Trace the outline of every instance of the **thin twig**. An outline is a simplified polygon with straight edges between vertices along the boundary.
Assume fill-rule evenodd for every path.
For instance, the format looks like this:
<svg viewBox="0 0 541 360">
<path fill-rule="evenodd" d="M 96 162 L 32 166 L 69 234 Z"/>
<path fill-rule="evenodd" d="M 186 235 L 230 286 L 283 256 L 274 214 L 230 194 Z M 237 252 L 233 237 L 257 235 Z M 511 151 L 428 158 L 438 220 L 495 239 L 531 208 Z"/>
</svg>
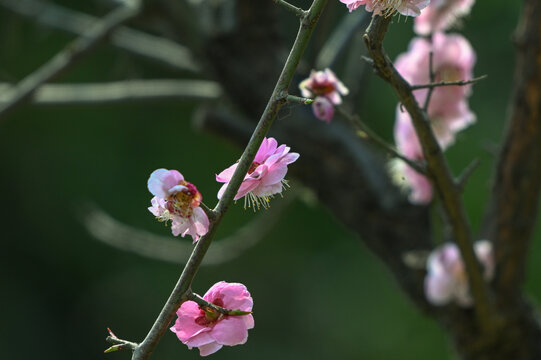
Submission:
<svg viewBox="0 0 541 360">
<path fill-rule="evenodd" d="M 435 75 L 433 67 L 433 52 L 432 49 L 429 53 L 429 81 L 430 83 L 434 83 L 435 79 Z M 428 108 L 434 87 L 429 87 L 423 107 L 423 111 L 426 112 L 428 111 Z M 431 36 L 429 39 L 431 45 L 433 41 Z"/>
<path fill-rule="evenodd" d="M 415 91 L 416 90 L 428 88 L 433 88 L 447 86 L 462 86 L 472 84 L 477 82 L 483 80 L 489 76 L 487 75 L 483 75 L 469 80 L 451 81 L 444 81 L 419 85 L 411 85 L 411 90 Z"/>
<path fill-rule="evenodd" d="M 148 34 L 122 26 L 114 30 L 109 37 L 111 44 L 121 49 L 167 66 L 174 69 L 182 71 L 198 72 L 200 68 L 189 49 L 175 42 L 165 38 Z M 36 20 L 38 23 L 77 35 L 84 35 L 89 27 L 93 25 L 99 19 L 92 16 L 62 7 L 47 1 L 25 0 L 0 0 L 0 4 L 14 13 Z"/>
<path fill-rule="evenodd" d="M 272 94 L 245 150 L 240 159 L 236 169 L 223 195 L 214 209 L 217 215 L 215 221 L 210 224 L 208 233 L 199 239 L 180 277 L 171 294 L 146 337 L 139 345 L 133 354 L 132 360 L 139 360 L 148 359 L 173 319 L 176 311 L 187 298 L 190 291 L 191 284 L 202 261 L 215 235 L 223 216 L 231 205 L 236 194 L 253 160 L 277 113 L 286 101 L 277 99 L 278 95 L 287 90 L 313 31 L 328 0 L 314 0 L 311 7 L 301 19 L 298 33 L 292 48 Z"/>
<path fill-rule="evenodd" d="M 388 153 L 393 157 L 401 159 L 401 160 L 421 174 L 426 174 L 426 169 L 423 165 L 404 156 L 397 151 L 393 146 L 389 144 L 376 133 L 365 123 L 356 115 L 353 115 L 347 112 L 341 107 L 337 107 L 339 113 L 351 123 L 355 128 L 360 137 L 364 138 L 371 141 L 378 146 L 384 151 Z"/>
<path fill-rule="evenodd" d="M 5 116 L 8 111 L 13 109 L 31 97 L 34 92 L 43 84 L 54 79 L 66 70 L 84 55 L 91 51 L 94 47 L 117 27 L 136 16 L 139 12 L 141 4 L 139 0 L 134 0 L 127 2 L 114 10 L 101 20 L 97 22 L 83 35 L 72 42 L 50 60 L 18 83 L 8 94 L 8 99 L 6 103 L 0 105 L 0 117 Z"/>
<path fill-rule="evenodd" d="M 187 295 L 187 299 L 193 301 L 199 305 L 200 307 L 209 308 L 220 313 L 224 315 L 237 316 L 247 315 L 253 313 L 249 311 L 243 311 L 239 309 L 227 309 L 214 304 L 208 301 L 196 294 L 191 292 Z"/>
<path fill-rule="evenodd" d="M 302 9 L 290 4 L 287 2 L 283 0 L 273 0 L 275 3 L 283 7 L 287 10 L 294 13 L 297 16 L 301 17 L 305 16 L 306 13 L 307 12 Z"/>
<path fill-rule="evenodd" d="M 132 80 L 103 83 L 65 84 L 45 84 L 38 88 L 31 96 L 32 103 L 40 105 L 74 105 L 79 104 L 92 105 L 149 101 L 180 100 L 216 100 L 222 96 L 222 89 L 218 83 L 212 81 L 200 80 L 163 80 Z M 13 90 L 13 86 L 5 83 L 0 83 L 0 104 L 9 102 L 9 95 Z"/>
<path fill-rule="evenodd" d="M 453 228 L 453 234 L 460 250 L 464 261 L 473 297 L 478 323 L 481 329 L 486 333 L 492 333 L 497 327 L 496 314 L 494 306 L 490 299 L 488 287 L 483 278 L 480 265 L 473 249 L 473 235 L 466 214 L 460 191 L 455 182 L 447 162 L 432 131 L 426 112 L 421 109 L 412 93 L 411 87 L 400 75 L 394 67 L 384 50 L 382 44 L 389 25 L 392 19 L 375 16 L 372 21 L 364 36 L 365 43 L 374 62 L 374 66 L 379 76 L 390 84 L 409 113 L 423 149 L 424 155 L 427 161 L 428 173 L 436 188 Z"/>
<path fill-rule="evenodd" d="M 312 104 L 314 101 L 314 99 L 301 97 L 292 95 L 287 95 L 286 98 L 287 102 L 290 103 L 297 103 L 307 105 Z"/>
<path fill-rule="evenodd" d="M 107 342 L 114 344 L 114 345 L 105 350 L 104 353 L 108 353 L 120 350 L 123 350 L 128 349 L 133 351 L 137 348 L 138 344 L 133 342 L 127 341 L 119 338 L 108 328 L 109 335 L 106 339 Z"/>
</svg>

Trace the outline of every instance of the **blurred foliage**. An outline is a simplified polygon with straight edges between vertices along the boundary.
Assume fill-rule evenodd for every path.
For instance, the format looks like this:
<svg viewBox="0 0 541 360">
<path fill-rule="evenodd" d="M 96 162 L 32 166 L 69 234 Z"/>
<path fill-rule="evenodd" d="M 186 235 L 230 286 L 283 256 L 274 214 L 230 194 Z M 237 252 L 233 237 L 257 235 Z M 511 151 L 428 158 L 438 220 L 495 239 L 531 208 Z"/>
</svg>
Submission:
<svg viewBox="0 0 541 360">
<path fill-rule="evenodd" d="M 241 151 L 223 139 L 192 130 L 193 103 L 165 103 L 106 106 L 40 107 L 26 106 L 0 121 L 0 184 L 5 202 L 1 225 L 3 241 L 1 279 L 3 290 L 0 305 L 3 310 L 2 351 L 4 359 L 129 359 L 129 354 L 121 352 L 103 355 L 107 326 L 122 338 L 138 341 L 147 333 L 182 269 L 106 247 L 89 236 L 80 222 L 82 205 L 91 200 L 121 221 L 145 230 L 166 235 L 170 230 L 154 220 L 147 210 L 151 196 L 145 188 L 149 172 L 160 167 L 180 169 L 187 179 L 198 185 L 206 203 L 213 206 L 218 186 L 213 176 L 238 158 Z M 221 280 L 243 282 L 255 298 L 255 329 L 251 331 L 247 345 L 224 349 L 212 356 L 217 359 L 432 359 L 451 359 L 453 354 L 441 329 L 412 307 L 377 260 L 320 205 L 297 201 L 290 207 L 277 228 L 265 240 L 227 265 L 200 268 L 193 290 L 202 294 L 210 285 Z M 471 103 L 479 122 L 461 135 L 456 145 L 447 154 L 456 174 L 477 156 L 482 162 L 471 178 L 464 196 L 474 228 L 478 227 L 489 193 L 495 146 L 501 137 L 512 77 L 514 49 L 510 37 L 518 17 L 519 5 L 505 0 L 479 1 L 462 30 L 479 53 L 475 73 L 490 75 L 475 88 Z M 73 37 L 22 19 L 0 8 L 0 80 L 14 82 L 39 67 Z M 130 78 L 183 77 L 104 44 L 62 77 L 62 82 L 106 81 Z M 386 84 L 370 73 L 365 75 L 360 101 L 351 98 L 364 118 L 383 136 L 391 140 L 396 99 Z M 392 26 L 385 45 L 393 58 L 406 49 L 412 34 L 412 20 L 403 18 Z M 333 22 L 348 11 L 338 1 L 332 0 L 307 52 L 307 59 L 316 54 Z M 198 350 L 190 351 L 171 334 L 165 336 L 152 359 L 198 358 Z M 238 203 L 227 216 L 217 236 L 230 234 L 253 216 Z M 528 288 L 535 299 L 541 296 L 541 286 L 534 275 L 540 270 L 541 250 L 535 241 L 529 268 Z M 103 14 L 107 2 L 65 1 L 57 3 L 98 15 Z M 293 39 L 296 22 L 289 13 L 284 12 L 284 37 Z M 278 121 L 288 121 L 286 112 Z"/>
</svg>

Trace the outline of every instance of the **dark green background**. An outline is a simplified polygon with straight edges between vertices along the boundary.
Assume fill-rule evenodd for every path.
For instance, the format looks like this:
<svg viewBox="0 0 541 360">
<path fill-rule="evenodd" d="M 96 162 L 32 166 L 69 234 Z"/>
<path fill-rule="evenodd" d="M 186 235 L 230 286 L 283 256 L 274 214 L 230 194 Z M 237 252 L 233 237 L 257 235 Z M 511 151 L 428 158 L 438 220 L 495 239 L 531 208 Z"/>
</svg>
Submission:
<svg viewBox="0 0 541 360">
<path fill-rule="evenodd" d="M 219 186 L 213 176 L 238 158 L 241 151 L 222 139 L 192 130 L 191 120 L 194 104 L 165 102 L 108 106 L 24 107 L 0 120 L 0 186 L 3 203 L 0 227 L 2 243 L 1 298 L 2 323 L 0 337 L 3 359 L 128 359 L 130 354 L 122 352 L 104 355 L 106 328 L 110 327 L 120 336 L 137 342 L 144 337 L 181 272 L 181 268 L 116 250 L 94 240 L 85 230 L 79 220 L 81 205 L 92 200 L 122 222 L 165 236 L 169 230 L 156 222 L 146 208 L 151 197 L 145 186 L 150 172 L 159 167 L 178 169 L 202 191 L 206 203 L 212 206 Z M 216 359 L 451 359 L 453 354 L 440 327 L 411 306 L 378 260 L 321 205 L 297 201 L 289 208 L 277 227 L 259 244 L 227 264 L 200 268 L 193 289 L 202 294 L 211 285 L 220 280 L 243 282 L 253 294 L 256 327 L 251 331 L 246 346 L 225 348 L 212 357 Z M 477 3 L 463 31 L 478 52 L 475 75 L 488 74 L 489 78 L 476 86 L 470 103 L 479 121 L 460 136 L 456 145 L 448 151 L 448 158 L 456 174 L 476 157 L 482 161 L 464 192 L 468 210 L 474 229 L 478 226 L 489 194 L 493 152 L 502 133 L 512 78 L 514 52 L 511 37 L 519 12 L 519 3 L 502 0 L 490 0 Z M 0 80 L 14 82 L 31 72 L 62 48 L 72 37 L 22 19 L 0 8 Z M 107 81 L 135 78 L 184 77 L 104 44 L 60 79 L 64 82 Z M 396 101 L 388 86 L 374 76 L 367 76 L 361 100 L 350 99 L 373 128 L 390 140 Z M 196 359 L 199 351 L 189 351 L 171 334 L 165 335 L 152 359 Z M 411 35 L 412 20 L 392 25 L 385 45 L 393 58 L 406 49 Z M 230 211 L 219 231 L 218 238 L 229 234 L 253 217 L 252 211 L 244 211 L 240 202 Z M 534 241 L 527 287 L 533 298 L 541 297 L 541 288 L 536 274 L 540 271 L 541 250 Z M 73 1 L 58 2 L 94 14 L 104 14 L 104 6 Z M 326 16 L 341 17 L 347 11 L 337 0 L 330 0 Z M 324 25 L 315 31 L 313 47 L 325 39 Z M 292 41 L 295 30 L 284 27 L 284 34 Z M 277 121 L 287 121 L 287 108 Z M 308 49 L 307 61 L 316 48 Z"/>
</svg>

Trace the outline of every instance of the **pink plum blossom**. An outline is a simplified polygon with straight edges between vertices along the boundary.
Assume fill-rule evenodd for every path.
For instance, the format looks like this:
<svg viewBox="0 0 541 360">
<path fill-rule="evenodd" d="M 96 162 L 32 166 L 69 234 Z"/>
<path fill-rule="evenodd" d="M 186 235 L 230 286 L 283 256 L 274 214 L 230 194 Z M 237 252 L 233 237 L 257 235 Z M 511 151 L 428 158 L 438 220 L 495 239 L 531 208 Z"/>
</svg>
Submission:
<svg viewBox="0 0 541 360">
<path fill-rule="evenodd" d="M 303 96 L 309 98 L 315 98 L 315 100 L 312 104 L 312 108 L 315 116 L 323 121 L 330 122 L 334 114 L 334 105 L 340 105 L 342 101 L 341 95 L 346 95 L 350 92 L 341 81 L 336 76 L 331 70 L 327 68 L 323 71 L 318 71 L 312 70 L 310 77 L 302 81 L 299 85 L 302 95 Z"/>
<path fill-rule="evenodd" d="M 436 81 L 451 81 L 471 79 L 473 66 L 475 62 L 475 54 L 466 39 L 458 35 L 447 35 L 439 32 L 433 35 L 433 43 L 421 38 L 414 39 L 410 44 L 408 52 L 399 56 L 395 63 L 397 70 L 412 86 L 430 83 L 429 72 L 429 52 L 433 50 L 433 64 Z M 455 142 L 456 133 L 464 129 L 475 122 L 475 115 L 470 111 L 467 100 L 471 90 L 469 86 L 448 86 L 436 88 L 433 92 L 427 111 L 434 134 L 440 146 L 444 150 Z M 400 153 L 412 160 L 420 160 L 424 158 L 419 140 L 416 134 L 409 114 L 398 106 L 396 113 L 396 119 L 394 133 L 396 145 Z M 409 198 L 410 202 L 418 204 L 426 204 L 432 200 L 432 188 L 429 181 L 421 174 L 404 164 L 398 168 L 410 191 Z M 419 105 L 423 106 L 428 93 L 427 88 L 413 92 Z"/>
<path fill-rule="evenodd" d="M 365 10 L 369 12 L 373 12 L 373 15 L 391 16 L 397 13 L 407 16 L 412 16 L 414 17 L 420 15 L 422 9 L 424 9 L 430 2 L 430 0 L 339 0 L 347 6 L 350 12 L 356 9 L 361 5 L 365 5 Z"/>
<path fill-rule="evenodd" d="M 268 206 L 269 198 L 276 194 L 282 193 L 283 186 L 288 184 L 284 178 L 287 172 L 287 165 L 296 161 L 299 157 L 299 153 L 290 153 L 290 148 L 285 145 L 278 146 L 277 141 L 273 138 L 264 138 L 251 166 L 248 171 L 234 199 L 234 201 L 246 196 L 245 201 L 245 207 L 248 198 L 248 206 L 252 205 L 259 209 L 261 205 L 265 208 Z M 216 176 L 216 180 L 224 184 L 218 192 L 218 198 L 220 199 L 225 191 L 238 165 L 237 162 Z"/>
<path fill-rule="evenodd" d="M 459 306 L 466 307 L 470 307 L 473 303 L 473 299 L 470 293 L 467 275 L 464 264 L 461 257 L 460 251 L 455 243 L 446 243 L 433 251 L 429 256 L 427 262 L 427 274 L 425 278 L 425 294 L 429 302 L 438 306 L 445 305 L 451 302 L 456 302 Z M 494 261 L 492 248 L 492 244 L 486 240 L 481 240 L 474 243 L 474 250 L 477 257 L 483 267 L 483 276 L 486 281 L 490 281 L 494 275 Z"/>
<path fill-rule="evenodd" d="M 174 325 L 171 329 L 183 344 L 187 345 L 191 349 L 198 346 L 201 356 L 206 356 L 215 353 L 225 345 L 232 346 L 244 344 L 248 337 L 248 330 L 254 328 L 254 320 L 252 314 L 242 315 L 225 315 L 207 307 L 203 307 L 192 301 L 185 301 L 176 313 L 178 317 Z M 229 283 L 222 281 L 212 286 L 202 298 L 208 302 L 229 310 L 240 310 L 246 312 L 252 312 L 253 300 L 245 286 L 239 283 Z"/>
<path fill-rule="evenodd" d="M 469 14 L 472 6 L 475 0 L 432 0 L 428 6 L 415 20 L 414 31 L 420 35 L 429 35 L 429 34 L 446 30 L 453 26 L 459 18 Z"/>
<path fill-rule="evenodd" d="M 469 80 L 473 78 L 473 69 L 476 59 L 475 53 L 471 45 L 462 35 L 454 34 L 434 33 L 431 44 L 429 40 L 422 38 L 414 38 L 410 43 L 408 52 L 400 55 L 395 62 L 395 66 L 399 73 L 412 85 L 428 84 L 430 80 L 429 73 L 429 57 L 432 50 L 433 56 L 433 69 L 436 82 L 443 81 L 450 81 Z M 446 106 L 460 102 L 471 93 L 471 85 L 461 86 L 451 86 L 438 87 L 433 91 L 430 103 L 434 107 Z M 415 90 L 415 96 L 419 103 L 423 104 L 429 89 Z"/>
<path fill-rule="evenodd" d="M 206 214 L 200 207 L 202 195 L 192 183 L 185 181 L 181 173 L 176 170 L 156 169 L 150 176 L 148 182 L 148 189 L 154 196 L 151 200 L 152 206 L 148 208 L 151 213 L 155 215 L 158 220 L 166 222 L 171 220 L 171 229 L 174 236 L 180 235 L 183 237 L 188 233 L 196 241 L 208 232 L 209 220 Z"/>
</svg>

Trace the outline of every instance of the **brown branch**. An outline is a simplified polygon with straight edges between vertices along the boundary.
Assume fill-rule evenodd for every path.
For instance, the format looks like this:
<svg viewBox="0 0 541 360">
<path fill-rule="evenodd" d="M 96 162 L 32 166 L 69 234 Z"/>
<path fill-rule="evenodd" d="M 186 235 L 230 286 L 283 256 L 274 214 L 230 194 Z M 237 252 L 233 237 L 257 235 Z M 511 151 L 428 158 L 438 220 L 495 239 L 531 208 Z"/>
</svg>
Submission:
<svg viewBox="0 0 541 360">
<path fill-rule="evenodd" d="M 532 231 L 538 216 L 538 206 L 541 181 L 541 66 L 539 60 L 541 56 L 541 2 L 534 0 L 525 0 L 521 18 L 515 36 L 518 49 L 514 77 L 515 86 L 511 100 L 510 113 L 505 137 L 495 174 L 491 202 L 485 217 L 485 237 L 495 241 L 497 269 L 494 285 L 504 306 L 511 306 L 520 299 L 521 289 L 524 280 L 527 255 L 531 240 Z"/>
<path fill-rule="evenodd" d="M 183 46 L 168 39 L 152 35 L 123 26 L 121 26 L 112 32 L 109 38 L 111 44 L 121 49 L 180 71 L 198 72 L 201 68 L 194 59 L 190 50 Z M 41 24 L 81 36 L 85 34 L 88 28 L 98 21 L 98 18 L 53 4 L 47 1 L 25 0 L 0 0 L 0 4 L 11 11 L 20 15 L 36 21 Z"/>
<path fill-rule="evenodd" d="M 423 149 L 426 160 L 429 175 L 440 197 L 453 229 L 454 238 L 460 249 L 468 275 L 479 326 L 485 332 L 493 332 L 495 328 L 495 310 L 490 298 L 488 288 L 483 278 L 480 266 L 473 249 L 473 237 L 459 189 L 433 133 L 426 112 L 421 109 L 413 95 L 411 87 L 398 73 L 383 49 L 382 43 L 392 18 L 375 16 L 365 34 L 364 39 L 378 75 L 390 84 L 409 113 Z"/>
<path fill-rule="evenodd" d="M 20 81 L 8 94 L 8 98 L 5 103 L 0 105 L 0 118 L 4 117 L 8 112 L 29 99 L 38 88 L 45 83 L 54 79 L 71 66 L 80 58 L 91 51 L 94 47 L 117 27 L 136 16 L 139 12 L 140 8 L 140 0 L 130 0 L 125 2 L 102 19 L 89 28 L 86 33 L 72 42 L 50 60 L 35 71 Z"/>
</svg>

